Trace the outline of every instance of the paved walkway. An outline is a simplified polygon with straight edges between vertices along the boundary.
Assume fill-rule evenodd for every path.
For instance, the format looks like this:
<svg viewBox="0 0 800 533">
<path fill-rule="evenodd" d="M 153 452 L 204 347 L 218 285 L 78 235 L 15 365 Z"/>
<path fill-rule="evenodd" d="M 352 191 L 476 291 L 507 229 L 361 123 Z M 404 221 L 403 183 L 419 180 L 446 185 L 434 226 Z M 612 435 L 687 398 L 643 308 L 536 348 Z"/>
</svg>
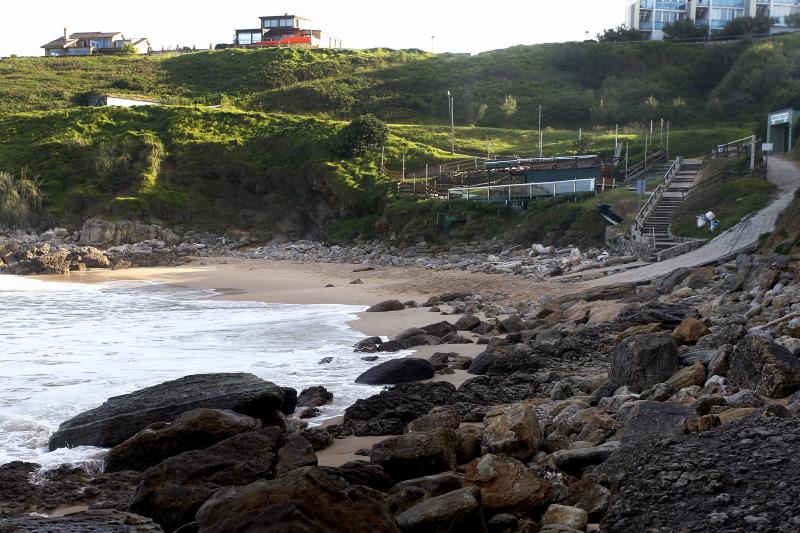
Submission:
<svg viewBox="0 0 800 533">
<path fill-rule="evenodd" d="M 800 170 L 794 163 L 778 158 L 771 158 L 769 164 L 769 180 L 775 183 L 780 189 L 779 196 L 769 205 L 754 215 L 749 217 L 700 248 L 686 254 L 661 262 L 649 264 L 640 268 L 587 282 L 583 286 L 598 286 L 628 282 L 643 282 L 668 274 L 679 268 L 685 267 L 689 268 L 702 266 L 731 258 L 756 245 L 761 235 L 773 231 L 778 215 L 791 203 L 796 189 L 800 187 Z"/>
</svg>

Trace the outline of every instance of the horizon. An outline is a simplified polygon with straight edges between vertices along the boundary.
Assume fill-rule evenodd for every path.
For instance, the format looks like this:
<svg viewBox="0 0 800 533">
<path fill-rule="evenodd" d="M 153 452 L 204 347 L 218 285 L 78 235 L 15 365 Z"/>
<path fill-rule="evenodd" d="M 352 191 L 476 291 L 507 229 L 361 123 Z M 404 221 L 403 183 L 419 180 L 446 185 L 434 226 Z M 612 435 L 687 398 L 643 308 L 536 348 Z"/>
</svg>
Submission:
<svg viewBox="0 0 800 533">
<path fill-rule="evenodd" d="M 418 49 L 440 53 L 478 53 L 515 46 L 592 39 L 604 29 L 623 23 L 623 0 L 562 0 L 556 5 L 519 5 L 509 0 L 496 1 L 491 9 L 474 5 L 429 4 L 413 0 L 398 6 L 359 6 L 357 16 L 321 0 L 303 0 L 291 2 L 275 2 L 271 8 L 252 6 L 241 0 L 230 1 L 224 10 L 209 17 L 207 11 L 194 6 L 187 12 L 186 7 L 147 0 L 141 0 L 134 9 L 120 9 L 113 13 L 81 13 L 72 5 L 47 0 L 43 3 L 16 5 L 5 9 L 5 16 L 0 19 L 0 57 L 17 56 L 44 56 L 41 46 L 61 36 L 65 27 L 70 33 L 98 31 L 123 33 L 127 38 L 150 38 L 153 50 L 170 49 L 180 46 L 204 48 L 233 41 L 234 30 L 257 27 L 261 16 L 289 13 L 308 18 L 312 27 L 341 38 L 344 48 L 371 48 Z M 498 26 L 502 31 L 487 30 L 486 19 L 502 21 Z M 387 31 L 380 22 L 391 20 L 392 30 Z M 426 14 L 421 24 L 418 15 L 421 11 Z M 566 21 L 568 25 L 560 26 L 556 21 Z"/>
</svg>

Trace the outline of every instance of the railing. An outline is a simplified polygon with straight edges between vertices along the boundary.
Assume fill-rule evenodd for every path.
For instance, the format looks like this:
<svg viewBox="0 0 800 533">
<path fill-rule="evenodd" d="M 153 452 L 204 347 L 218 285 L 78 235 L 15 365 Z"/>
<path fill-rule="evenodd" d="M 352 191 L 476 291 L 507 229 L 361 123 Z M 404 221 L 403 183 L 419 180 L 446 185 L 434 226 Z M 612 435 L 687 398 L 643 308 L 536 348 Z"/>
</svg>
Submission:
<svg viewBox="0 0 800 533">
<path fill-rule="evenodd" d="M 448 200 L 487 201 L 519 200 L 555 197 L 562 195 L 592 193 L 596 193 L 596 182 L 595 178 L 562 181 L 481 187 L 472 187 L 452 188 L 447 191 Z"/>
<path fill-rule="evenodd" d="M 735 176 L 737 173 L 730 169 L 726 169 L 716 173 L 687 190 L 683 192 L 683 200 L 695 193 L 707 187 L 716 183 L 723 182 Z"/>
<path fill-rule="evenodd" d="M 631 179 L 635 178 L 644 173 L 651 167 L 667 159 L 667 155 L 665 149 L 648 156 L 646 160 L 629 167 L 624 175 L 624 179 L 628 181 Z"/>
<path fill-rule="evenodd" d="M 708 157 L 712 159 L 728 157 L 740 157 L 743 153 L 748 154 L 752 144 L 755 143 L 755 136 L 750 136 L 745 138 L 740 139 L 724 144 L 717 146 L 709 152 Z"/>
<path fill-rule="evenodd" d="M 634 230 L 637 234 L 641 234 L 642 229 L 647 218 L 658 202 L 666 189 L 674 177 L 679 172 L 682 162 L 682 157 L 677 157 L 672 165 L 668 170 L 659 186 L 655 189 L 648 200 L 642 208 L 636 218 Z"/>
</svg>

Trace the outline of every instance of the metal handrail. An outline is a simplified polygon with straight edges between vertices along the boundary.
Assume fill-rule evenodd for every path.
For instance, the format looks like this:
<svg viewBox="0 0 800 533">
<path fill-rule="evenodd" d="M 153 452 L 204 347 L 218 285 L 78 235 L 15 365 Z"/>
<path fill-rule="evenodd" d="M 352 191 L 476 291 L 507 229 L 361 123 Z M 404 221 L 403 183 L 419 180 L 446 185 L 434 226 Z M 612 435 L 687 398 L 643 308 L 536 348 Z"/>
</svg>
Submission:
<svg viewBox="0 0 800 533">
<path fill-rule="evenodd" d="M 632 178 L 637 176 L 647 171 L 648 169 L 666 159 L 667 154 L 665 150 L 661 150 L 650 155 L 648 155 L 647 159 L 629 167 L 626 173 L 624 173 L 624 178 L 627 182 Z"/>
<path fill-rule="evenodd" d="M 641 233 L 644 223 L 652 210 L 661 198 L 661 196 L 671 182 L 675 175 L 679 172 L 682 163 L 682 159 L 679 155 L 675 160 L 672 165 L 668 170 L 658 187 L 653 192 L 648 200 L 642 208 L 636 218 L 634 230 Z"/>
<path fill-rule="evenodd" d="M 727 156 L 731 151 L 731 148 L 735 148 L 735 152 L 737 156 L 744 146 L 749 146 L 755 142 L 754 136 L 749 136 L 744 138 L 738 139 L 724 144 L 718 145 L 711 150 L 708 155 L 712 159 L 721 155 Z"/>
</svg>

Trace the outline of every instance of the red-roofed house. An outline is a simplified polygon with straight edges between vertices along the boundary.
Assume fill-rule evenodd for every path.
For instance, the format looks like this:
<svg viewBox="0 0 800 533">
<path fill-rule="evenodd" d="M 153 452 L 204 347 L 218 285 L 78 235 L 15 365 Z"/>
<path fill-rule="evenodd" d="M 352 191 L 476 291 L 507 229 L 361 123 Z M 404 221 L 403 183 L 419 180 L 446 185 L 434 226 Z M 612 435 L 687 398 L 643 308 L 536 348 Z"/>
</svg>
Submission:
<svg viewBox="0 0 800 533">
<path fill-rule="evenodd" d="M 237 29 L 234 45 L 241 47 L 259 47 L 282 46 L 310 48 L 342 48 L 342 40 L 319 30 L 306 29 L 302 27 L 309 23 L 309 19 L 293 15 L 286 14 L 281 16 L 269 16 L 261 17 L 261 27 L 253 29 Z"/>
</svg>

